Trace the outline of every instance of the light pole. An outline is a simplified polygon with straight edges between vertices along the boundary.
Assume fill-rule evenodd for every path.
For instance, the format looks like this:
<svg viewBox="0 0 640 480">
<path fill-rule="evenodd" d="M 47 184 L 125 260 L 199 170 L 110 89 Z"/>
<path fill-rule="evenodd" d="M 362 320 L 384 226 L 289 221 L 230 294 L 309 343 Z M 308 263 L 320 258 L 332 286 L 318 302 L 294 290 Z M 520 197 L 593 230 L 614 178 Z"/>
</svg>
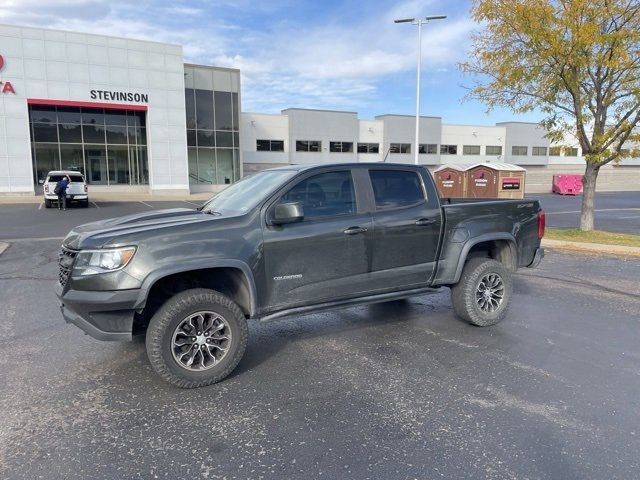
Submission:
<svg viewBox="0 0 640 480">
<path fill-rule="evenodd" d="M 422 33 L 422 26 L 433 20 L 445 19 L 446 15 L 440 15 L 436 16 L 429 16 L 422 18 L 412 18 L 398 19 L 394 20 L 394 23 L 410 23 L 418 26 L 418 37 L 417 60 L 417 71 L 416 94 L 416 109 L 415 130 L 414 161 L 415 165 L 419 164 L 419 130 L 420 108 L 420 88 L 421 66 L 421 55 Z"/>
</svg>

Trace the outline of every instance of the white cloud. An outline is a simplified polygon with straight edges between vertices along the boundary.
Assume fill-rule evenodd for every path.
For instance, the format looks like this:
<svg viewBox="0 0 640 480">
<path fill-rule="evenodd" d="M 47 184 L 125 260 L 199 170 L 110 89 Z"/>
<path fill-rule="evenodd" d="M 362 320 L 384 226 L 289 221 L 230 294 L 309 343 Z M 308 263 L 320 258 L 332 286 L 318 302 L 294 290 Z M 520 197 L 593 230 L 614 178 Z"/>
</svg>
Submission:
<svg viewBox="0 0 640 480">
<path fill-rule="evenodd" d="M 243 109 L 257 111 L 276 111 L 289 106 L 303 106 L 321 108 L 357 108 L 375 101 L 379 82 L 415 69 L 416 27 L 408 24 L 393 24 L 393 18 L 417 15 L 422 12 L 436 13 L 436 3 L 430 0 L 411 0 L 400 2 L 389 8 L 371 3 L 360 14 L 347 18 L 337 15 L 334 20 L 313 22 L 289 17 L 290 4 L 285 0 L 270 2 L 257 2 L 249 0 L 217 0 L 214 7 L 207 1 L 165 4 L 159 0 L 144 0 L 134 3 L 124 0 L 103 1 L 91 0 L 0 0 L 0 22 L 42 26 L 70 30 L 163 41 L 183 44 L 186 61 L 241 68 L 243 76 Z M 446 73 L 464 56 L 469 32 L 475 27 L 470 19 L 463 17 L 428 24 L 423 30 L 423 60 L 425 67 Z M 258 27 L 252 23 L 262 16 L 264 20 Z"/>
</svg>

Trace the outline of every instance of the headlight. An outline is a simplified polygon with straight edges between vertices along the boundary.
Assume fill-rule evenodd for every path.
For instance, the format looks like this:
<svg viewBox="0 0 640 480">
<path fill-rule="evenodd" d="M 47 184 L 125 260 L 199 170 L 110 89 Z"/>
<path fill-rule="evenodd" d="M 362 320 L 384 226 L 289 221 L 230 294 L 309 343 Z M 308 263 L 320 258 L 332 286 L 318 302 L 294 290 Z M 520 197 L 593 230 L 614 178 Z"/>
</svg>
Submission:
<svg viewBox="0 0 640 480">
<path fill-rule="evenodd" d="M 73 273 L 80 276 L 91 275 L 116 271 L 125 267 L 133 257 L 136 251 L 135 247 L 122 247 L 124 248 L 97 250 L 85 250 L 78 253 L 75 263 Z"/>
</svg>

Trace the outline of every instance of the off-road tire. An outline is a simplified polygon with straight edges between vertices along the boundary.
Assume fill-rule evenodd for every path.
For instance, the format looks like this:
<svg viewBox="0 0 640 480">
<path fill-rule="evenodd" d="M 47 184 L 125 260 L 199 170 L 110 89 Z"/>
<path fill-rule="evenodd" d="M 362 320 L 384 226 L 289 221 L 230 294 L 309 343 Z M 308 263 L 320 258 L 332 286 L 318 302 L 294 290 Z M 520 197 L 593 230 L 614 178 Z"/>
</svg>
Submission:
<svg viewBox="0 0 640 480">
<path fill-rule="evenodd" d="M 494 325 L 503 320 L 506 315 L 511 299 L 513 288 L 511 273 L 503 264 L 495 260 L 487 258 L 471 258 L 465 265 L 458 284 L 454 285 L 451 289 L 451 299 L 454 312 L 460 318 L 474 325 L 483 327 Z M 476 292 L 481 281 L 486 275 L 491 273 L 499 275 L 502 280 L 504 287 L 503 299 L 498 308 L 493 312 L 483 312 L 477 301 Z"/>
<path fill-rule="evenodd" d="M 81 203 L 81 207 L 84 208 L 88 208 L 89 206 L 89 201 L 87 200 L 83 200 L 85 201 L 79 202 Z"/>
<path fill-rule="evenodd" d="M 146 334 L 146 348 L 148 357 L 153 368 L 163 379 L 172 384 L 181 388 L 196 388 L 219 382 L 229 375 L 235 368 L 243 356 L 246 347 L 248 335 L 248 329 L 245 317 L 238 305 L 226 296 L 216 291 L 207 289 L 191 289 L 179 293 L 167 300 L 151 319 Z M 172 350 L 172 335 L 177 326 L 189 315 L 202 310 L 208 310 L 220 314 L 227 320 L 231 333 L 231 340 L 227 354 L 221 359 L 220 363 L 204 371 L 190 371 L 180 366 L 173 357 Z"/>
<path fill-rule="evenodd" d="M 47 199 L 46 200 L 45 198 L 44 203 L 45 208 L 51 208 L 52 206 L 51 200 Z"/>
</svg>

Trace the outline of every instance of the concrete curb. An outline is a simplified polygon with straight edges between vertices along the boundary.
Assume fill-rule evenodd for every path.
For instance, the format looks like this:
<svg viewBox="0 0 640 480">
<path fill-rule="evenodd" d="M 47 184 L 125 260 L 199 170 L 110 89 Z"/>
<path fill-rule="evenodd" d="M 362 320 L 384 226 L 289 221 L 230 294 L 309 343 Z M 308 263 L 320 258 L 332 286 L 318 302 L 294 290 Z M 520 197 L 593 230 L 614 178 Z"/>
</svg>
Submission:
<svg viewBox="0 0 640 480">
<path fill-rule="evenodd" d="M 591 253 L 630 256 L 636 256 L 640 257 L 640 247 L 601 244 L 593 243 L 575 242 L 559 240 L 555 240 L 543 238 L 542 245 L 544 248 L 576 251 Z"/>
<path fill-rule="evenodd" d="M 2 255 L 6 250 L 9 246 L 9 243 L 4 242 L 0 242 L 0 255 Z"/>
</svg>

